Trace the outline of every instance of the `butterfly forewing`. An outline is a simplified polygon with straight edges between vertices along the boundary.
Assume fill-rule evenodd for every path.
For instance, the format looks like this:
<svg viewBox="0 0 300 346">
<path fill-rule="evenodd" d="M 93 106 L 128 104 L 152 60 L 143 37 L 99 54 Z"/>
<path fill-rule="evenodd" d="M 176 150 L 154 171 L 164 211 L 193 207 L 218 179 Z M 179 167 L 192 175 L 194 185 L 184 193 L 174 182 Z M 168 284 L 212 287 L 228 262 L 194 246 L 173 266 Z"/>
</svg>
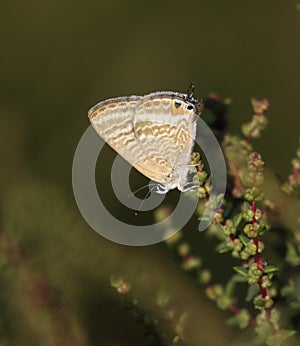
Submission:
<svg viewBox="0 0 300 346">
<path fill-rule="evenodd" d="M 107 100 L 99 103 L 89 111 L 89 118 L 93 127 L 94 127 L 96 131 L 112 148 L 132 164 L 131 155 L 132 157 L 132 152 L 137 152 L 141 151 L 133 129 L 133 117 L 134 111 L 141 97 L 139 96 L 132 96 L 130 97 L 123 97 Z"/>
</svg>

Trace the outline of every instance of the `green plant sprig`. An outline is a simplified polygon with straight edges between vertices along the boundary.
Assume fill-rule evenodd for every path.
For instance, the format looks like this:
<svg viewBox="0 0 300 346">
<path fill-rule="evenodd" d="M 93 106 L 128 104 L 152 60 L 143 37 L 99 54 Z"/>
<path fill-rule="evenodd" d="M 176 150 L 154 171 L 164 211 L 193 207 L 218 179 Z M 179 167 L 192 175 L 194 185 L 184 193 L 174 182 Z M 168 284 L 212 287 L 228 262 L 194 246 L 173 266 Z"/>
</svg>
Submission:
<svg viewBox="0 0 300 346">
<path fill-rule="evenodd" d="M 171 339 L 171 346 L 185 346 L 184 324 L 186 319 L 186 314 L 184 313 L 178 317 L 174 309 L 170 303 L 170 295 L 163 290 L 160 290 L 155 298 L 155 303 L 162 311 L 161 315 L 170 326 L 173 331 L 173 336 L 168 337 L 167 333 L 162 332 L 160 326 L 160 320 L 154 316 L 148 311 L 139 306 L 138 299 L 133 297 L 129 293 L 131 289 L 130 284 L 122 278 L 111 277 L 111 285 L 122 297 L 122 304 L 123 308 L 132 312 L 136 323 L 141 326 L 143 333 L 147 338 L 147 345 L 164 346 L 169 344 L 169 339 Z"/>
<path fill-rule="evenodd" d="M 299 145 L 296 151 L 296 157 L 291 160 L 292 169 L 292 173 L 288 176 L 288 180 L 282 187 L 283 191 L 289 194 L 295 193 L 300 187 L 300 145 Z"/>
<path fill-rule="evenodd" d="M 158 345 L 162 346 L 165 345 L 165 337 L 158 329 L 158 320 L 153 317 L 145 310 L 139 307 L 137 299 L 132 298 L 129 294 L 131 288 L 129 284 L 122 278 L 117 278 L 111 277 L 111 285 L 122 297 L 122 307 L 126 310 L 132 311 L 134 319 L 137 324 L 141 326 L 143 333 L 147 336 L 147 340 L 149 345 Z"/>
<path fill-rule="evenodd" d="M 209 230 L 209 234 L 214 234 L 220 241 L 218 248 L 219 253 L 231 253 L 233 257 L 239 259 L 242 263 L 234 268 L 236 273 L 229 280 L 226 285 L 212 284 L 212 275 L 209 270 L 201 268 L 202 264 L 200 257 L 191 254 L 189 244 L 181 240 L 181 236 L 177 234 L 166 242 L 181 258 L 181 265 L 184 270 L 194 274 L 198 283 L 202 285 L 208 298 L 214 300 L 219 308 L 233 312 L 234 316 L 227 322 L 238 326 L 242 329 L 252 325 L 258 336 L 252 340 L 261 344 L 279 345 L 286 339 L 295 334 L 294 330 L 285 330 L 280 327 L 280 314 L 274 306 L 274 298 L 278 294 L 273 286 L 274 274 L 279 270 L 276 266 L 269 264 L 263 255 L 265 244 L 261 238 L 265 232 L 269 230 L 268 213 L 272 208 L 273 202 L 265 198 L 262 187 L 264 179 L 264 163 L 260 154 L 254 151 L 250 143 L 251 139 L 259 137 L 267 124 L 265 112 L 270 104 L 265 99 L 261 101 L 253 99 L 252 103 L 254 114 L 251 121 L 242 127 L 244 138 L 226 135 L 222 143 L 231 176 L 228 185 L 232 188 L 227 190 L 224 203 L 222 209 L 216 210 L 213 222 Z M 211 186 L 210 177 L 205 171 L 203 164 L 198 153 L 192 153 L 192 163 L 196 164 L 196 176 L 200 183 L 197 195 L 200 199 L 197 209 L 200 215 L 210 197 Z M 236 304 L 236 300 L 234 296 L 234 289 L 238 283 L 245 283 L 249 285 L 246 301 L 252 301 L 255 308 L 260 311 L 254 319 L 246 308 L 239 308 Z M 294 165 L 299 163 L 293 161 Z"/>
<path fill-rule="evenodd" d="M 236 316 L 235 317 L 236 324 L 242 329 L 246 328 L 249 324 L 256 328 L 256 321 L 251 317 L 249 312 L 245 309 L 242 309 L 236 306 L 233 294 L 233 289 L 235 285 L 236 279 L 240 280 L 236 274 L 232 281 L 226 286 L 221 285 L 223 284 L 213 284 L 211 271 L 202 267 L 202 260 L 199 256 L 192 254 L 189 244 L 186 241 L 182 240 L 182 233 L 178 232 L 176 235 L 166 240 L 166 243 L 171 250 L 180 258 L 182 269 L 193 276 L 197 284 L 204 288 L 205 294 L 209 299 L 214 301 L 220 309 L 232 311 Z"/>
<path fill-rule="evenodd" d="M 268 340 L 276 336 L 278 342 L 295 333 L 294 331 L 286 331 L 280 328 L 278 311 L 274 307 L 273 296 L 277 294 L 272 287 L 274 275 L 278 268 L 268 263 L 266 259 L 262 256 L 265 246 L 260 238 L 270 227 L 266 216 L 271 202 L 266 200 L 261 187 L 264 180 L 264 163 L 260 154 L 254 151 L 249 143 L 252 138 L 257 138 L 261 135 L 261 131 L 266 127 L 267 121 L 264 113 L 268 108 L 269 104 L 267 100 L 260 101 L 253 99 L 252 103 L 254 114 L 251 121 L 247 124 L 242 126 L 242 131 L 244 135 L 244 140 L 238 137 L 226 136 L 223 142 L 223 146 L 232 180 L 233 187 L 225 203 L 230 206 L 235 198 L 240 204 L 240 211 L 236 212 L 236 208 L 230 213 L 226 213 L 226 206 L 214 221 L 224 233 L 222 242 L 219 247 L 220 253 L 231 252 L 232 256 L 241 260 L 242 264 L 233 268 L 242 280 L 243 276 L 249 286 L 247 300 L 252 300 L 255 308 L 261 311 L 256 318 L 256 331 L 260 336 L 265 335 L 264 341 L 268 344 Z"/>
</svg>

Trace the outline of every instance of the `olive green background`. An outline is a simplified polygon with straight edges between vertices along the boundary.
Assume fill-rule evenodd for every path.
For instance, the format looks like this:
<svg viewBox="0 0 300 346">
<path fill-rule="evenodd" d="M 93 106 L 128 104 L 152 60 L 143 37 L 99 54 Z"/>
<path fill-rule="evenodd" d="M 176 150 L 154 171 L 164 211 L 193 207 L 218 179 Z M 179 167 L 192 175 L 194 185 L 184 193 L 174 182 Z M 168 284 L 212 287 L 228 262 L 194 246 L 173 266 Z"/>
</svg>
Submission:
<svg viewBox="0 0 300 346">
<path fill-rule="evenodd" d="M 194 335 L 199 344 L 217 344 L 217 334 L 228 343 L 238 332 L 225 326 L 225 315 L 206 300 L 202 293 L 179 267 L 163 244 L 141 248 L 132 248 L 114 244 L 102 238 L 87 226 L 79 213 L 72 194 L 71 169 L 73 155 L 80 137 L 88 126 L 87 111 L 94 104 L 109 97 L 147 93 L 159 90 L 186 91 L 191 81 L 196 84 L 195 97 L 202 98 L 213 91 L 223 98 L 230 97 L 233 101 L 230 111 L 229 132 L 239 133 L 241 124 L 250 120 L 252 112 L 250 102 L 251 97 L 268 98 L 271 105 L 268 113 L 269 125 L 263 136 L 255 144 L 267 163 L 284 179 L 289 171 L 289 164 L 298 144 L 300 117 L 299 87 L 300 83 L 300 11 L 295 9 L 296 0 L 282 1 L 261 0 L 245 1 L 156 1 L 46 1 L 28 0 L 2 3 L 0 29 L 1 46 L 0 67 L 1 94 L 0 99 L 1 200 L 1 232 L 14 241 L 22 256 L 16 261 L 7 252 L 2 278 L 4 288 L 0 292 L 2 311 L 0 337 L 9 344 L 25 344 L 28 329 L 34 345 L 46 339 L 50 330 L 43 319 L 34 319 L 28 324 L 26 302 L 27 296 L 22 289 L 23 281 L 29 282 L 37 275 L 58 293 L 62 302 L 69 308 L 82 338 L 77 344 L 102 345 L 143 345 L 145 340 L 130 314 L 121 308 L 118 297 L 110 287 L 109 279 L 111 274 L 119 274 L 132 281 L 132 286 L 140 286 L 134 281 L 146 274 L 152 278 L 147 284 L 150 292 L 141 287 L 136 293 L 140 301 L 149 300 L 155 290 L 167 286 L 169 293 L 174 293 L 175 305 L 182 310 L 195 310 L 194 322 L 189 325 L 197 330 Z M 187 230 L 193 240 L 193 251 L 202 257 L 206 266 L 213 271 L 216 281 L 225 280 L 231 273 L 230 261 L 225 269 L 224 257 L 214 255 L 214 242 L 196 231 L 198 223 L 193 219 Z M 102 187 L 101 192 L 109 203 L 111 190 L 105 188 L 114 154 L 112 150 L 106 149 L 103 155 L 103 161 L 98 163 L 97 175 Z M 137 174 L 137 188 L 146 181 Z"/>
</svg>

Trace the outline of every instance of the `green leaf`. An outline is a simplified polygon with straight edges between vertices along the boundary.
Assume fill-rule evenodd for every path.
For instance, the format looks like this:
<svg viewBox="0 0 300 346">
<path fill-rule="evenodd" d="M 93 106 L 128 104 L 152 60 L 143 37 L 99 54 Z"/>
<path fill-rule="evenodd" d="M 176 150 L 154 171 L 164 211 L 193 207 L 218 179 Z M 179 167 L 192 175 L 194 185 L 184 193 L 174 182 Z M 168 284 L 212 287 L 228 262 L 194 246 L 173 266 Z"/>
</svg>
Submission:
<svg viewBox="0 0 300 346">
<path fill-rule="evenodd" d="M 227 310 L 230 305 L 232 304 L 232 300 L 228 296 L 224 295 L 217 298 L 216 302 L 218 307 L 223 310 Z"/>
<path fill-rule="evenodd" d="M 299 299 L 289 304 L 289 307 L 292 309 L 290 310 L 299 311 L 300 309 L 300 301 Z"/>
<path fill-rule="evenodd" d="M 227 324 L 233 326 L 237 326 L 241 329 L 245 329 L 248 325 L 249 326 L 250 313 L 245 309 L 241 309 L 236 315 L 227 320 Z"/>
<path fill-rule="evenodd" d="M 200 220 L 206 221 L 210 221 L 211 220 L 211 216 L 206 214 L 207 215 L 203 215 L 199 216 L 198 221 L 202 221 Z"/>
<path fill-rule="evenodd" d="M 245 247 L 248 243 L 249 243 L 250 239 L 244 235 L 242 234 L 240 234 L 239 237 L 240 240 Z"/>
<path fill-rule="evenodd" d="M 233 268 L 236 272 L 242 276 L 247 277 L 248 275 L 248 271 L 245 267 L 239 266 L 234 266 Z"/>
<path fill-rule="evenodd" d="M 288 263 L 294 266 L 298 266 L 300 263 L 300 257 L 297 252 L 297 251 L 294 246 L 290 243 L 287 243 L 287 251 L 286 258 L 285 258 Z"/>
<path fill-rule="evenodd" d="M 281 330 L 276 333 L 272 335 L 269 336 L 266 341 L 266 345 L 270 346 L 277 345 L 282 345 L 283 342 L 297 333 L 293 330 Z"/>
<path fill-rule="evenodd" d="M 239 213 L 233 217 L 232 220 L 235 227 L 238 227 L 240 223 L 243 219 L 243 213 Z"/>
<path fill-rule="evenodd" d="M 234 288 L 236 283 L 235 281 L 229 280 L 226 285 L 225 288 L 225 295 L 229 297 L 233 297 L 234 292 Z M 238 275 L 236 275 L 240 277 L 242 276 Z"/>
<path fill-rule="evenodd" d="M 243 210 L 246 211 L 251 209 L 252 207 L 252 205 L 247 202 L 244 202 L 243 205 Z"/>
<path fill-rule="evenodd" d="M 287 297 L 293 293 L 295 291 L 295 287 L 291 285 L 285 285 L 287 286 L 283 286 L 280 291 L 280 295 L 283 297 Z"/>
<path fill-rule="evenodd" d="M 273 265 L 269 265 L 265 267 L 264 272 L 265 273 L 267 274 L 276 272 L 277 270 L 278 272 L 278 267 Z"/>
<path fill-rule="evenodd" d="M 224 247 L 218 250 L 219 255 L 220 254 L 226 253 L 232 251 L 232 247 Z"/>
<path fill-rule="evenodd" d="M 225 287 L 225 295 L 229 297 L 233 297 L 234 293 L 234 289 L 237 283 L 246 282 L 247 282 L 247 277 L 239 275 L 240 274 L 234 274 L 227 283 Z"/>
<path fill-rule="evenodd" d="M 236 274 L 232 276 L 230 280 L 231 281 L 238 283 L 247 282 L 247 277 L 239 275 L 240 274 Z"/>
<path fill-rule="evenodd" d="M 248 287 L 248 289 L 246 297 L 246 301 L 248 302 L 253 300 L 255 296 L 259 293 L 259 286 L 257 284 L 253 284 Z"/>
<path fill-rule="evenodd" d="M 171 345 L 174 346 L 182 346 L 187 345 L 181 340 L 180 340 L 179 336 L 175 336 L 173 340 Z"/>
</svg>

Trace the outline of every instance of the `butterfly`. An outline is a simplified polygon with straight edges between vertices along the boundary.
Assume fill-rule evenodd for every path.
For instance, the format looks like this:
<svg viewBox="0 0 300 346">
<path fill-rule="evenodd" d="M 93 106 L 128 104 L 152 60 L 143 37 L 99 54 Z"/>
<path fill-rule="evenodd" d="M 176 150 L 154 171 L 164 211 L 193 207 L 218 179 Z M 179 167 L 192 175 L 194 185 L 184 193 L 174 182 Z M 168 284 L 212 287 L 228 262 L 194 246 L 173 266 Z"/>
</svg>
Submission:
<svg viewBox="0 0 300 346">
<path fill-rule="evenodd" d="M 142 174 L 158 183 L 155 189 L 157 193 L 163 194 L 175 188 L 183 192 L 191 188 L 187 178 L 188 174 L 190 158 L 194 143 L 196 132 L 197 119 L 201 112 L 202 103 L 193 98 L 194 85 L 191 85 L 190 90 L 187 94 L 169 91 L 155 92 L 142 96 L 135 95 L 108 99 L 97 104 L 89 110 L 88 117 L 93 127 L 102 138 L 108 144 L 120 155 Z"/>
</svg>

